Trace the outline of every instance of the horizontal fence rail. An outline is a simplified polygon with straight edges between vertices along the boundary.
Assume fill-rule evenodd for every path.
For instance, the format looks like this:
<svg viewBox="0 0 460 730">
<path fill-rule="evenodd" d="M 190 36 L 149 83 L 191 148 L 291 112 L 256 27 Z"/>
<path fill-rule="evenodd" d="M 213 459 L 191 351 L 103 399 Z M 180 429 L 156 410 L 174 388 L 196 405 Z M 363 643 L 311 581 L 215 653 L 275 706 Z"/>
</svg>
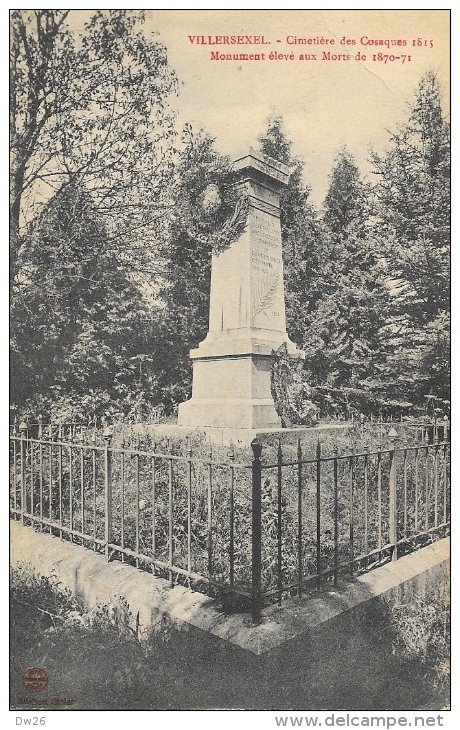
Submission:
<svg viewBox="0 0 460 730">
<path fill-rule="evenodd" d="M 195 456 L 188 441 L 181 455 L 159 450 L 144 450 L 113 444 L 110 429 L 93 436 L 66 433 L 64 427 L 14 427 L 10 440 L 10 509 L 14 519 L 104 554 L 107 560 L 118 559 L 167 578 L 171 585 L 179 581 L 220 598 L 229 609 L 251 610 L 254 622 L 260 620 L 262 605 L 316 589 L 338 585 L 339 580 L 392 561 L 448 533 L 450 518 L 450 449 L 447 424 L 433 427 L 432 436 L 410 445 L 398 445 L 391 437 L 388 447 L 356 449 L 343 455 L 336 448 L 325 454 L 319 441 L 313 454 L 307 454 L 301 444 L 264 447 L 256 440 L 252 442 L 252 460 L 240 460 L 231 446 L 225 461 L 214 458 L 212 451 Z"/>
</svg>

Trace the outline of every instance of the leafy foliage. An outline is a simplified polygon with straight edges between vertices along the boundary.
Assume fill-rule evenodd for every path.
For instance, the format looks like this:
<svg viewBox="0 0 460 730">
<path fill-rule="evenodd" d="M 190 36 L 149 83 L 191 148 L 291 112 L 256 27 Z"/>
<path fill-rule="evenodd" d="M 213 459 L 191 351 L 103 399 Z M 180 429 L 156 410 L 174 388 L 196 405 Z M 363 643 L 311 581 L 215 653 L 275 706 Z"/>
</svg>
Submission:
<svg viewBox="0 0 460 730">
<path fill-rule="evenodd" d="M 353 411 L 367 413 L 377 410 L 372 384 L 378 365 L 384 358 L 382 347 L 382 331 L 388 311 L 389 295 L 385 282 L 379 242 L 372 228 L 373 212 L 369 187 L 361 180 L 359 171 L 350 153 L 344 148 L 338 154 L 330 179 L 330 185 L 325 199 L 323 218 L 328 243 L 323 274 L 325 284 L 323 297 L 316 310 L 309 333 L 307 348 L 307 361 L 312 373 L 312 382 L 321 388 L 329 399 L 326 410 L 331 415 L 335 412 L 349 417 Z M 333 393 L 338 389 L 347 394 L 348 405 L 345 410 Z M 327 402 L 322 399 L 323 409 Z"/>
<path fill-rule="evenodd" d="M 303 182 L 303 172 L 304 164 L 302 158 L 291 153 L 292 144 L 286 134 L 282 117 L 274 116 L 268 120 L 266 132 L 258 138 L 262 153 L 289 166 L 290 174 L 288 184 L 280 195 L 280 216 L 283 247 L 283 257 L 287 328 L 289 335 L 296 344 L 303 348 L 307 332 L 312 320 L 312 314 L 317 303 L 321 298 L 321 269 L 324 253 L 321 225 L 314 207 L 309 199 L 310 189 Z"/>
<path fill-rule="evenodd" d="M 394 629 L 393 653 L 405 659 L 419 659 L 432 678 L 433 685 L 445 690 L 449 687 L 450 679 L 450 598 L 449 583 L 446 575 L 444 580 L 437 581 L 428 591 L 427 595 L 414 597 L 410 602 L 399 603 L 391 607 L 389 613 Z"/>
<path fill-rule="evenodd" d="M 75 416 L 94 416 L 112 409 L 129 408 L 138 393 L 148 391 L 149 383 L 142 365 L 148 357 L 149 348 L 150 316 L 145 302 L 137 287 L 130 281 L 113 252 L 103 218 L 95 208 L 90 194 L 84 189 L 69 185 L 61 190 L 42 211 L 30 235 L 22 259 L 21 283 L 12 292 L 11 321 L 12 347 L 12 400 L 20 409 L 28 406 L 33 413 L 39 403 L 43 413 L 56 416 L 63 403 L 72 409 Z"/>
<path fill-rule="evenodd" d="M 12 156 L 11 177 L 12 276 L 15 283 L 21 274 L 21 252 L 28 241 L 20 236 L 43 206 L 64 186 L 69 184 L 90 189 L 113 243 L 117 244 L 125 266 L 139 270 L 139 265 L 133 266 L 133 253 L 141 244 L 139 236 L 153 235 L 157 219 L 167 207 L 167 183 L 173 151 L 174 118 L 166 104 L 167 97 L 176 89 L 176 77 L 168 65 L 165 46 L 158 42 L 148 40 L 139 29 L 143 21 L 143 12 L 122 10 L 96 11 L 86 23 L 81 38 L 67 26 L 69 11 L 55 10 L 14 10 L 11 14 L 11 79 L 10 116 Z M 144 265 L 150 260 L 145 245 L 141 247 Z"/>
<path fill-rule="evenodd" d="M 387 362 L 381 373 L 381 380 L 387 392 L 392 391 L 393 398 L 409 400 L 416 405 L 424 405 L 428 396 L 436 398 L 438 411 L 445 412 L 449 395 L 449 320 L 450 172 L 449 126 L 443 115 L 441 93 L 436 76 L 431 70 L 420 81 L 405 124 L 390 135 L 390 146 L 382 157 L 374 153 L 372 158 L 378 179 L 375 191 L 379 201 L 379 225 L 381 238 L 384 243 L 388 278 L 392 287 L 392 315 L 388 318 L 385 345 L 388 352 Z"/>
<path fill-rule="evenodd" d="M 277 412 L 281 419 L 282 427 L 289 427 L 296 425 L 314 425 L 317 420 L 317 409 L 310 400 L 311 392 L 306 381 L 306 374 L 303 370 L 303 361 L 299 358 L 290 357 L 285 342 L 272 355 L 271 390 Z"/>
</svg>

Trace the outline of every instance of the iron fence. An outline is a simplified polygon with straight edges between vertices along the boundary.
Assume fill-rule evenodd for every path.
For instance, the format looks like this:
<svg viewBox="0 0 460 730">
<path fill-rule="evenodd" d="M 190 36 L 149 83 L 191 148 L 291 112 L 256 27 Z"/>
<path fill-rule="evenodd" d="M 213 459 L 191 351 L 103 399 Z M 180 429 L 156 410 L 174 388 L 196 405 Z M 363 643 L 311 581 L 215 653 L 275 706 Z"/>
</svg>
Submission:
<svg viewBox="0 0 460 730">
<path fill-rule="evenodd" d="M 227 607 L 250 610 L 254 621 L 260 621 L 262 606 L 308 590 L 337 585 L 339 580 L 395 559 L 447 533 L 450 519 L 450 449 L 446 422 L 421 442 L 399 446 L 390 430 L 390 446 L 339 453 L 336 448 L 326 455 L 318 441 L 314 455 L 308 456 L 300 441 L 295 445 L 262 446 L 256 439 L 252 443 L 252 460 L 242 459 L 232 447 L 224 460 L 215 459 L 211 450 L 204 456 L 194 454 L 188 442 L 183 454 L 114 446 L 109 428 L 95 439 L 91 431 L 70 441 L 63 429 L 41 427 L 35 432 L 24 424 L 11 435 L 11 476 L 10 505 L 12 516 L 24 523 L 105 554 L 106 560 L 119 559 L 168 578 L 172 586 L 177 580 L 219 597 Z"/>
</svg>

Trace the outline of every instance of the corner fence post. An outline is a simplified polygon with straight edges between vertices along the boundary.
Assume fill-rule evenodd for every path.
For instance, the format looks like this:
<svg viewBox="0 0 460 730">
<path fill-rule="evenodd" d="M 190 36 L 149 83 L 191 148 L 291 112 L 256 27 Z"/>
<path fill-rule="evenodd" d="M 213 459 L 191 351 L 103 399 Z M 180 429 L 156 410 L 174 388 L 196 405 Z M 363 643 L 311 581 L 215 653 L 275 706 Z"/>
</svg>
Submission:
<svg viewBox="0 0 460 730">
<path fill-rule="evenodd" d="M 21 480 L 21 522 L 24 523 L 24 514 L 26 510 L 26 454 L 27 425 L 24 421 L 19 424 L 20 440 L 20 458 Z"/>
<path fill-rule="evenodd" d="M 392 561 L 396 561 L 398 558 L 397 531 L 397 488 L 396 465 L 396 439 L 398 435 L 395 429 L 393 427 L 388 434 L 391 442 L 390 461 L 389 484 L 389 541 L 392 546 L 392 552 L 391 557 Z"/>
<path fill-rule="evenodd" d="M 258 440 L 254 439 L 251 443 L 254 458 L 252 462 L 252 581 L 251 585 L 252 607 L 252 619 L 253 623 L 260 623 L 261 619 L 261 605 L 262 601 L 261 590 L 261 575 L 262 571 L 261 554 L 261 539 L 262 535 L 261 520 L 261 478 L 262 474 L 261 463 L 261 459 L 262 447 Z"/>
<path fill-rule="evenodd" d="M 104 484 L 105 510 L 105 533 L 104 537 L 105 545 L 105 556 L 108 562 L 109 558 L 109 545 L 112 541 L 112 453 L 110 449 L 112 436 L 112 431 L 107 426 L 103 432 L 104 444 Z"/>
</svg>

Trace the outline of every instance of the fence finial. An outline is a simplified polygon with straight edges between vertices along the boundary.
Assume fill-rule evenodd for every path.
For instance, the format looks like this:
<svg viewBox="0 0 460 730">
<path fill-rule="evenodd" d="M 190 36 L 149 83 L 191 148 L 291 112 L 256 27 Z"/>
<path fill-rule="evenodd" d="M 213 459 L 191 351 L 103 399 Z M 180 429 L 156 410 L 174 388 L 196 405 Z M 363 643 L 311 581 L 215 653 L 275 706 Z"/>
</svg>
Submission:
<svg viewBox="0 0 460 730">
<path fill-rule="evenodd" d="M 262 446 L 258 439 L 256 438 L 255 437 L 251 443 L 251 446 L 255 460 L 260 460 L 262 452 Z"/>
<path fill-rule="evenodd" d="M 279 437 L 278 440 L 277 455 L 278 463 L 281 463 L 282 461 L 282 448 L 281 437 Z"/>
</svg>

